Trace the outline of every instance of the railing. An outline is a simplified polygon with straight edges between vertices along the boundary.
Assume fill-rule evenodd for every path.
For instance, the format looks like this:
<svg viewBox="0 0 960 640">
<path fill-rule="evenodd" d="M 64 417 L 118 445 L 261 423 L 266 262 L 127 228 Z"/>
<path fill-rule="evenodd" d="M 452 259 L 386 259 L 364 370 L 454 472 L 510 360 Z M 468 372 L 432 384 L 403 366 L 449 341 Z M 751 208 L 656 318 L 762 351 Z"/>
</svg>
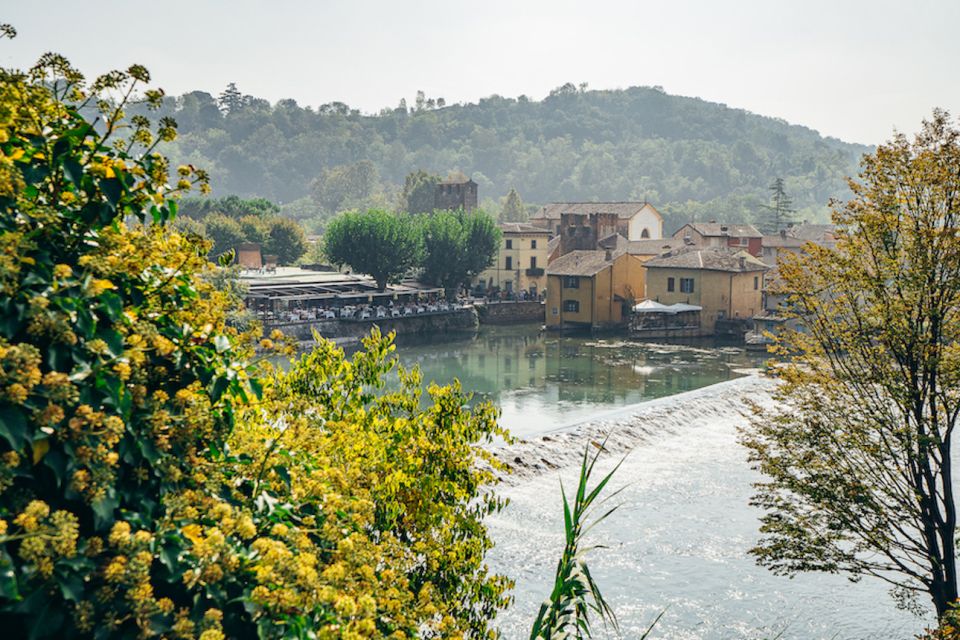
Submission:
<svg viewBox="0 0 960 640">
<path fill-rule="evenodd" d="M 544 275 L 545 271 L 543 268 L 535 267 L 533 268 L 529 268 L 524 271 L 527 276 L 535 277 Z"/>
</svg>

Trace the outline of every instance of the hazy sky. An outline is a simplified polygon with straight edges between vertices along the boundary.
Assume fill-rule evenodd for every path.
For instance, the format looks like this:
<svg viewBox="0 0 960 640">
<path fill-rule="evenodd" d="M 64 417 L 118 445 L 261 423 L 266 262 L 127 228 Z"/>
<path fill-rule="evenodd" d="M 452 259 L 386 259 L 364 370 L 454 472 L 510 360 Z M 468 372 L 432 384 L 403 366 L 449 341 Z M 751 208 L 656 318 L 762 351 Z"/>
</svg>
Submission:
<svg viewBox="0 0 960 640">
<path fill-rule="evenodd" d="M 803 0 L 588 0 L 482 0 L 474 2 L 410 0 L 207 0 L 147 2 L 138 0 L 4 0 L 0 20 L 14 24 L 20 35 L 14 41 L 0 41 L 0 65 L 26 67 L 48 49 L 65 54 L 88 76 L 135 62 L 147 65 L 157 85 L 174 95 L 198 88 L 218 95 L 229 81 L 236 82 L 241 91 L 273 101 L 286 97 L 313 106 L 338 99 L 369 113 L 413 97 L 418 89 L 451 102 L 473 101 L 492 94 L 541 98 L 563 82 L 586 83 L 594 89 L 660 84 L 669 93 L 699 97 L 802 124 L 850 142 L 876 143 L 888 139 L 894 127 L 911 133 L 936 105 L 960 115 L 960 0 Z"/>
</svg>

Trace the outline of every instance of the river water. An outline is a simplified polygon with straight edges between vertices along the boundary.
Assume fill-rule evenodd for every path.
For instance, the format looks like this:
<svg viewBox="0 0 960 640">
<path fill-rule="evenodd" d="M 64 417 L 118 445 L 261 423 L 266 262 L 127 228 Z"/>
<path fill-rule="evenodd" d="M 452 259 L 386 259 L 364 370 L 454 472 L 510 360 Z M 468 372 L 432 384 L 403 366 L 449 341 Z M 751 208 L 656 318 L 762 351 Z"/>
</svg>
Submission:
<svg viewBox="0 0 960 640">
<path fill-rule="evenodd" d="M 623 638 L 638 638 L 660 612 L 666 610 L 650 638 L 685 639 L 909 639 L 930 623 L 896 609 L 883 583 L 869 578 L 854 584 L 841 576 L 806 574 L 790 579 L 756 566 L 746 551 L 758 541 L 758 512 L 747 504 L 756 479 L 737 440 L 737 430 L 744 422 L 746 399 L 765 401 L 770 383 L 748 371 L 760 360 L 735 348 L 706 345 L 647 345 L 625 341 L 541 335 L 535 326 L 483 329 L 478 336 L 431 344 L 401 343 L 397 351 L 405 364 L 420 363 L 426 381 L 446 382 L 457 376 L 464 386 L 501 405 L 503 424 L 524 439 L 503 452 L 516 470 L 502 488 L 511 505 L 487 521 L 496 546 L 489 558 L 492 568 L 516 579 L 515 604 L 499 620 L 505 639 L 526 638 L 541 601 L 549 595 L 556 563 L 564 543 L 560 483 L 574 487 L 578 459 L 586 443 L 606 438 L 613 454 L 599 464 L 602 471 L 627 454 L 610 488 L 624 488 L 616 499 L 619 509 L 591 533 L 590 543 L 604 545 L 589 556 L 589 568 L 620 619 Z"/>
</svg>

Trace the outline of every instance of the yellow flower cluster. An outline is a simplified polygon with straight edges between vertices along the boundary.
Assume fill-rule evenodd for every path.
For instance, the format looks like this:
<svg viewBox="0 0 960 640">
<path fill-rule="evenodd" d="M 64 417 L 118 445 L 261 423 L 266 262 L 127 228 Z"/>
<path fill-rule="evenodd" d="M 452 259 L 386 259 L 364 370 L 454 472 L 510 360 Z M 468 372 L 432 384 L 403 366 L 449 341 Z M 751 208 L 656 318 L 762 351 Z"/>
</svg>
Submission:
<svg viewBox="0 0 960 640">
<path fill-rule="evenodd" d="M 20 557 L 34 565 L 41 575 L 48 577 L 53 573 L 55 561 L 64 558 L 70 558 L 76 555 L 79 527 L 76 515 L 60 509 L 51 514 L 49 506 L 43 501 L 35 500 L 30 502 L 22 512 L 14 518 L 13 524 L 22 538 L 19 551 Z"/>
</svg>

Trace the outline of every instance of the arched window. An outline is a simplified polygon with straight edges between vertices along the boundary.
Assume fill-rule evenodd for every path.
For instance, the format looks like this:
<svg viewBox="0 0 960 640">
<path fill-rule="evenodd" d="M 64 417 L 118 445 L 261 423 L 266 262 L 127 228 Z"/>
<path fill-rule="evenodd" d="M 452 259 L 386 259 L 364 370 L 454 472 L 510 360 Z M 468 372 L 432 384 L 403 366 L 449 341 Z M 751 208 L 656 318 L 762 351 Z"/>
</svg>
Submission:
<svg viewBox="0 0 960 640">
<path fill-rule="evenodd" d="M 648 229 L 644 227 L 641 233 L 641 238 L 650 238 L 650 234 Z"/>
</svg>

